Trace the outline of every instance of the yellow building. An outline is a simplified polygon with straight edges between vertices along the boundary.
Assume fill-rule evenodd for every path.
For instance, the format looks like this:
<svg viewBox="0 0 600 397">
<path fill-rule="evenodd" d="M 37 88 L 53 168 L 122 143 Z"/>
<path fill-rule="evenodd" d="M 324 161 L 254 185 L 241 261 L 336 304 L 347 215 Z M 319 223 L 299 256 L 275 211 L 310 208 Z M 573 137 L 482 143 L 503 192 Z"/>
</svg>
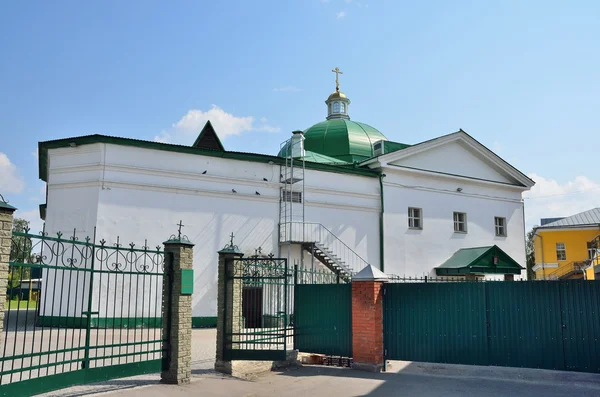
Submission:
<svg viewBox="0 0 600 397">
<path fill-rule="evenodd" d="M 535 263 L 533 269 L 537 279 L 585 279 L 589 280 L 600 279 L 600 258 L 598 257 L 600 241 L 600 207 L 565 218 L 542 219 L 541 225 L 535 229 L 534 241 Z"/>
</svg>

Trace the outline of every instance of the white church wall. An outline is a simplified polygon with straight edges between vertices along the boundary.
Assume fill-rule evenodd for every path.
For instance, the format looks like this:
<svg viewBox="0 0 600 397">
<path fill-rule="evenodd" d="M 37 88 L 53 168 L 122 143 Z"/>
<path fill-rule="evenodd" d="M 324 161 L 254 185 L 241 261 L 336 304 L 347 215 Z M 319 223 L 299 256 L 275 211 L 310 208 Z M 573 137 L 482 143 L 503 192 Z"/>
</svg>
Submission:
<svg viewBox="0 0 600 397">
<path fill-rule="evenodd" d="M 477 178 L 506 183 L 511 183 L 511 180 L 503 173 L 491 166 L 488 160 L 484 160 L 480 154 L 463 142 L 456 141 L 445 143 L 440 146 L 418 153 L 406 157 L 391 163 L 409 167 L 426 170 L 435 171 L 458 175 L 466 175 Z"/>
<path fill-rule="evenodd" d="M 98 181 L 99 174 L 97 169 L 101 156 L 101 145 L 91 145 L 87 147 L 51 150 L 49 154 L 47 205 L 45 231 L 49 237 L 57 238 L 57 233 L 62 233 L 62 239 L 71 239 L 74 233 L 79 241 L 84 241 L 86 236 L 93 237 L 96 221 L 98 197 L 100 188 Z M 81 317 L 81 312 L 87 310 L 88 300 L 89 276 L 88 272 L 67 269 L 91 268 L 91 261 L 88 257 L 90 253 L 79 246 L 80 250 L 48 240 L 44 245 L 42 253 L 46 264 L 60 267 L 61 269 L 45 269 L 42 275 L 43 283 L 40 298 L 40 315 L 58 317 Z M 39 231 L 31 231 L 35 234 Z"/>
<path fill-rule="evenodd" d="M 271 252 L 278 256 L 279 188 L 279 165 L 261 163 L 111 145 L 106 145 L 106 164 L 103 168 L 103 188 L 100 192 L 97 223 L 99 238 L 104 238 L 112 244 L 118 234 L 123 242 L 131 241 L 141 244 L 146 238 L 150 247 L 160 244 L 176 231 L 176 223 L 181 219 L 186 226 L 182 230 L 195 245 L 194 254 L 195 288 L 193 298 L 193 317 L 214 317 L 216 309 L 217 252 L 227 244 L 231 233 L 235 233 L 235 243 L 248 256 L 253 254 L 256 248 L 261 247 L 264 255 Z M 322 223 L 366 259 L 377 265 L 379 259 L 378 246 L 378 179 L 374 178 L 306 170 L 306 221 Z M 291 249 L 289 260 L 290 267 L 301 259 L 300 249 L 296 246 Z M 281 256 L 287 257 L 287 249 L 282 247 Z"/>
<path fill-rule="evenodd" d="M 402 276 L 435 276 L 435 267 L 441 264 L 460 248 L 497 245 L 520 264 L 525 267 L 525 242 L 523 212 L 521 198 L 522 188 L 443 176 L 426 175 L 406 171 L 386 170 L 387 175 L 384 181 L 385 218 L 384 222 L 385 238 L 385 272 Z M 413 230 L 408 227 L 408 207 L 422 208 L 423 226 L 422 230 Z M 467 233 L 454 233 L 453 212 L 463 212 L 467 214 Z M 507 221 L 507 237 L 495 236 L 494 217 L 505 217 Z M 522 270 L 522 277 L 526 277 L 526 272 Z"/>
</svg>

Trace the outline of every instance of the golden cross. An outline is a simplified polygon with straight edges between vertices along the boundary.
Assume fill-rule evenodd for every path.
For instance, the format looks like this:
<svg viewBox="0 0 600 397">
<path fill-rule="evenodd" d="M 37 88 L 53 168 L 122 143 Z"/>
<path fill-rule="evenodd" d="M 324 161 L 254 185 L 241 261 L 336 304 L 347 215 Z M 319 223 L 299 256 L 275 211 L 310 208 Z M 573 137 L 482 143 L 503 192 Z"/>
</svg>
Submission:
<svg viewBox="0 0 600 397">
<path fill-rule="evenodd" d="M 339 82 L 338 78 L 339 74 L 343 74 L 337 66 L 336 68 L 331 71 L 335 73 L 336 73 L 336 91 L 339 91 Z"/>
</svg>

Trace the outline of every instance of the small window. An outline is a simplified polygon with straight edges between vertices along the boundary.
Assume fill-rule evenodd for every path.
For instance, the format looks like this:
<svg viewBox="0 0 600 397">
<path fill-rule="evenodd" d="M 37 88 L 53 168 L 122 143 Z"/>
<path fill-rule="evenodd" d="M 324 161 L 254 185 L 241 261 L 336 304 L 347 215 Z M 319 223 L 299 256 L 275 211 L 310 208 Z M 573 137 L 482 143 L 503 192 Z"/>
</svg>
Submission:
<svg viewBox="0 0 600 397">
<path fill-rule="evenodd" d="M 507 233 L 506 232 L 506 218 L 502 217 L 495 217 L 495 232 L 496 236 L 506 237 Z"/>
<path fill-rule="evenodd" d="M 587 242 L 588 258 L 588 259 L 593 260 L 595 256 L 596 252 L 596 248 L 595 248 L 593 243 L 589 242 Z"/>
<path fill-rule="evenodd" d="M 343 113 L 345 112 L 345 105 L 344 103 L 340 103 L 340 112 Z"/>
<path fill-rule="evenodd" d="M 557 261 L 566 261 L 567 257 L 566 256 L 566 248 L 565 243 L 556 243 L 556 251 Z"/>
<path fill-rule="evenodd" d="M 409 207 L 408 210 L 408 225 L 410 229 L 422 229 L 422 210 L 419 208 L 415 208 Z"/>
<path fill-rule="evenodd" d="M 454 231 L 460 233 L 466 233 L 467 231 L 467 214 L 465 213 L 458 212 L 454 212 L 453 216 L 454 220 Z"/>
<path fill-rule="evenodd" d="M 282 191 L 282 201 L 290 202 L 295 203 L 301 203 L 302 201 L 302 192 L 286 191 Z"/>
<path fill-rule="evenodd" d="M 341 106 L 340 102 L 335 102 L 333 106 L 333 112 L 335 113 L 339 113 L 340 111 L 340 104 Z"/>
</svg>

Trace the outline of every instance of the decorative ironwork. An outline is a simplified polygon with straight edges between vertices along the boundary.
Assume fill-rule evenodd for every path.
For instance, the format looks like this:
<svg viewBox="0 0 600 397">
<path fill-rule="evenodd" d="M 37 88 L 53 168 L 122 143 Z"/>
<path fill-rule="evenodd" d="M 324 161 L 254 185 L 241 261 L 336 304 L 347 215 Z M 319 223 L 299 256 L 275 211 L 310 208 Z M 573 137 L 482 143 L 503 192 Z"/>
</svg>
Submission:
<svg viewBox="0 0 600 397">
<path fill-rule="evenodd" d="M 67 235 L 59 232 L 51 236 L 44 230 L 38 234 L 31 234 L 28 228 L 23 232 L 12 232 L 7 294 L 8 299 L 2 347 L 0 353 L 0 395 L 20 395 L 25 388 L 33 388 L 36 392 L 49 391 L 87 379 L 90 373 L 115 373 L 131 375 L 160 371 L 165 348 L 162 320 L 169 304 L 163 301 L 163 287 L 171 285 L 165 272 L 165 255 L 160 246 L 150 250 L 147 239 L 139 249 L 134 243 L 124 244 L 118 236 L 114 244 L 104 239 L 77 236 L 77 229 Z M 50 375 L 55 376 L 51 382 L 44 378 Z M 95 379 L 98 375 L 90 375 L 89 379 Z M 27 386 L 18 383 L 27 380 Z"/>
<path fill-rule="evenodd" d="M 183 234 L 182 233 L 182 229 L 185 225 L 181 222 L 183 221 L 181 219 L 180 222 L 175 225 L 179 228 L 178 229 L 177 235 L 173 234 L 170 236 L 169 240 L 171 241 L 175 241 L 190 242 L 190 241 L 187 235 Z"/>
<path fill-rule="evenodd" d="M 76 235 L 76 229 L 71 237 L 64 240 L 62 232 L 57 232 L 55 237 L 51 237 L 43 231 L 40 235 L 30 234 L 27 229 L 25 233 L 13 232 L 11 243 L 11 250 L 10 263 L 37 265 L 42 267 L 57 268 L 61 267 L 79 269 L 91 268 L 91 263 L 95 262 L 95 270 L 101 270 L 119 272 L 152 273 L 162 273 L 164 269 L 164 253 L 158 245 L 155 250 L 150 250 L 146 241 L 142 248 L 135 248 L 135 243 L 130 243 L 128 248 L 123 246 L 119 237 L 111 247 L 105 239 L 101 239 L 98 244 L 94 244 L 92 239 L 88 235 L 81 241 Z"/>
<path fill-rule="evenodd" d="M 239 247 L 238 246 L 234 244 L 234 233 L 232 232 L 230 236 L 230 242 L 224 246 L 223 250 L 235 251 L 239 251 Z"/>
</svg>

